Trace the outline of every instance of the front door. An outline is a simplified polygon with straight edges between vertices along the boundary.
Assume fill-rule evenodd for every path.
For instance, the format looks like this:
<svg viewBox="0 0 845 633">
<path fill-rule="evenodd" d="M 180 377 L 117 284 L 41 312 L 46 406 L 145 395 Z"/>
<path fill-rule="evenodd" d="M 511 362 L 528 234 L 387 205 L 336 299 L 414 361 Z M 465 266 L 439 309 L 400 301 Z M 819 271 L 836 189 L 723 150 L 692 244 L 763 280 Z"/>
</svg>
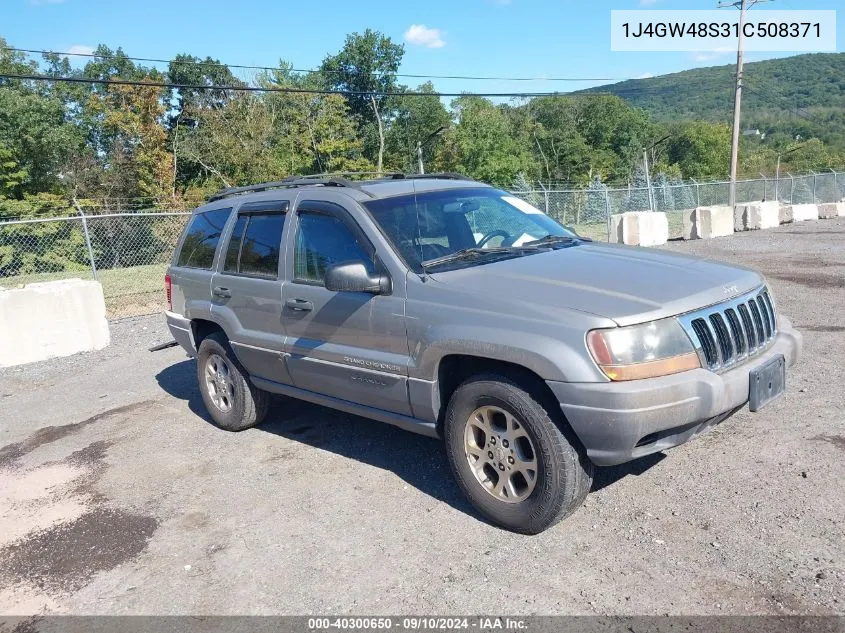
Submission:
<svg viewBox="0 0 845 633">
<path fill-rule="evenodd" d="M 305 200 L 299 203 L 295 215 L 289 219 L 297 223 L 289 260 L 289 281 L 283 285 L 283 317 L 288 340 L 288 368 L 296 387 L 353 402 L 406 415 L 411 415 L 407 390 L 408 351 L 404 315 L 404 297 L 396 295 L 376 295 L 360 292 L 331 292 L 324 287 L 325 268 L 337 262 L 354 260 L 363 261 L 373 272 L 381 266 L 376 250 L 349 213 L 340 205 L 324 201 Z"/>
</svg>

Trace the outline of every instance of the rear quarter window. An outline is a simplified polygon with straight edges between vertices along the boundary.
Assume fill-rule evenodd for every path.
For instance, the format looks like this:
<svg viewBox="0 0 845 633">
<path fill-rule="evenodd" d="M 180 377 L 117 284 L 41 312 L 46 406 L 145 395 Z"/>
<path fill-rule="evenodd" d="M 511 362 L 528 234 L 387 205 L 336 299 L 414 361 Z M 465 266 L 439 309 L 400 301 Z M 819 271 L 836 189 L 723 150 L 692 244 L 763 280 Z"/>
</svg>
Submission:
<svg viewBox="0 0 845 633">
<path fill-rule="evenodd" d="M 213 263 L 215 252 L 232 208 L 226 208 L 195 214 L 190 220 L 177 262 L 178 266 L 193 268 L 210 269 Z"/>
</svg>

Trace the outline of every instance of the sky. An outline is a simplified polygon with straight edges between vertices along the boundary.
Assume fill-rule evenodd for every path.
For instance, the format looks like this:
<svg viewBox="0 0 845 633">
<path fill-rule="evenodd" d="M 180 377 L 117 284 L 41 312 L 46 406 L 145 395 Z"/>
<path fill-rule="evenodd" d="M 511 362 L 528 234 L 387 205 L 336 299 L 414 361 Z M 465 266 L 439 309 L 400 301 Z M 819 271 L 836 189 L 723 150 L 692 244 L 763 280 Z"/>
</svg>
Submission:
<svg viewBox="0 0 845 633">
<path fill-rule="evenodd" d="M 121 46 L 128 56 L 168 59 L 179 53 L 213 57 L 230 64 L 273 66 L 283 59 L 297 68 L 316 68 L 325 56 L 340 49 L 347 33 L 374 28 L 405 44 L 406 51 L 400 72 L 423 75 L 477 75 L 506 77 L 589 77 L 597 80 L 580 82 L 432 80 L 441 92 L 570 91 L 623 79 L 653 76 L 696 67 L 735 63 L 735 53 L 630 53 L 610 51 L 610 10 L 615 9 L 716 9 L 717 0 L 595 0 L 591 2 L 566 0 L 391 0 L 318 0 L 306 1 L 269 0 L 0 0 L 0 36 L 17 48 L 85 52 L 102 43 L 114 48 Z M 778 0 L 764 6 L 775 9 L 842 9 L 842 0 Z M 845 10 L 837 19 L 837 51 L 845 40 Z M 773 53 L 750 53 L 749 62 L 783 55 Z M 399 78 L 413 87 L 425 79 Z"/>
</svg>

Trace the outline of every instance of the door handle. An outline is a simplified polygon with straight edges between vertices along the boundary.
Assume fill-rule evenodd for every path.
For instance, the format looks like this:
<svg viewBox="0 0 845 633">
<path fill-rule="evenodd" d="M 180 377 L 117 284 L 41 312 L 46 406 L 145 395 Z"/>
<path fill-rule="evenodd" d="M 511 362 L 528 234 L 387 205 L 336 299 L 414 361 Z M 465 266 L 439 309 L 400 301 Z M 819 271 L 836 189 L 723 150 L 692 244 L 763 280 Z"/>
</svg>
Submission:
<svg viewBox="0 0 845 633">
<path fill-rule="evenodd" d="M 230 298 L 232 297 L 231 293 L 229 289 L 225 287 L 218 287 L 220 286 L 212 288 L 212 294 L 217 297 L 222 298 Z"/>
<path fill-rule="evenodd" d="M 296 311 L 309 311 L 313 310 L 313 306 L 312 302 L 307 300 L 296 298 L 292 298 L 285 301 L 285 305 L 286 307 Z"/>
</svg>

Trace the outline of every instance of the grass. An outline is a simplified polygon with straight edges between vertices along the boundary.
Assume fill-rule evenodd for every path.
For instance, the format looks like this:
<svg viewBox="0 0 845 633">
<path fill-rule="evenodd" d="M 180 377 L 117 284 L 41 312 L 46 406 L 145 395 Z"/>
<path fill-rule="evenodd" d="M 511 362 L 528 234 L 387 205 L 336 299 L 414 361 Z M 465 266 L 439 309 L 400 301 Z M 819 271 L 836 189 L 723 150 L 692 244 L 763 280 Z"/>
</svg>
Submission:
<svg viewBox="0 0 845 633">
<path fill-rule="evenodd" d="M 98 271 L 97 278 L 102 284 L 106 306 L 107 318 L 112 319 L 147 314 L 162 311 L 167 307 L 164 286 L 164 276 L 167 267 L 166 263 L 148 265 Z M 91 279 L 90 271 L 83 270 L 28 274 L 0 279 L 0 285 L 6 288 L 20 287 L 26 284 L 72 278 Z"/>
</svg>

